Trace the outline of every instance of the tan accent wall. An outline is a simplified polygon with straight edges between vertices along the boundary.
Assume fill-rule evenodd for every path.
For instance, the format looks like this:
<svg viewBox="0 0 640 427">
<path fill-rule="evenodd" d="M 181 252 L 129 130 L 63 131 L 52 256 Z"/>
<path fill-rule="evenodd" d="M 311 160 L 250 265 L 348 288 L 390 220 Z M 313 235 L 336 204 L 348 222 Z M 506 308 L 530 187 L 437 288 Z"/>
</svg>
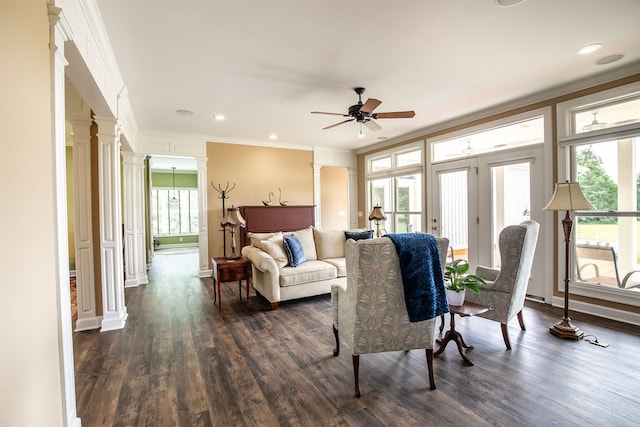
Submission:
<svg viewBox="0 0 640 427">
<path fill-rule="evenodd" d="M 0 288 L 0 322 L 3 326 L 0 356 L 0 426 L 63 426 L 65 416 L 63 412 L 62 341 L 59 309 L 60 286 L 68 286 L 68 279 L 59 279 L 59 256 L 66 264 L 67 253 L 58 253 L 58 240 L 67 238 L 56 234 L 57 207 L 54 180 L 55 162 L 52 115 L 51 59 L 47 0 L 25 2 L 0 2 L 0 39 L 2 43 L 3 62 L 0 68 L 0 107 L 3 163 L 0 169 L 0 179 L 3 184 L 3 204 L 0 210 L 0 222 L 3 226 L 3 244 L 0 260 L 2 276 Z M 66 206 L 60 206 L 62 213 Z"/>
<path fill-rule="evenodd" d="M 214 190 L 211 183 L 224 189 L 228 183 L 235 188 L 228 194 L 229 198 L 225 202 L 225 207 L 249 205 L 262 205 L 262 200 L 268 200 L 270 191 L 273 203 L 278 205 L 279 193 L 278 189 L 282 188 L 282 200 L 288 201 L 289 205 L 314 205 L 313 180 L 313 155 L 311 151 L 285 149 L 210 142 L 207 146 L 207 174 L 208 180 L 207 187 L 209 255 L 214 257 L 223 255 L 223 236 L 220 225 L 223 217 L 222 204 L 219 192 Z M 229 253 L 231 235 L 227 232 L 227 252 Z M 237 243 L 239 251 L 239 237 L 237 233 Z"/>
<path fill-rule="evenodd" d="M 321 206 L 320 205 L 321 212 L 320 216 L 321 220 L 321 228 L 326 229 L 335 229 L 344 230 L 349 228 L 348 205 L 348 182 L 349 178 L 347 168 L 341 167 L 327 167 L 323 166 L 320 170 Z"/>
<path fill-rule="evenodd" d="M 552 137 L 553 157 L 551 166 L 554 172 L 553 182 L 557 182 L 557 121 L 556 112 L 557 104 L 566 101 L 621 86 L 640 81 L 640 73 L 629 77 L 602 84 L 589 88 L 507 111 L 434 132 L 429 133 L 398 143 L 364 152 L 357 155 L 358 178 L 358 211 L 365 211 L 365 187 L 364 162 L 365 156 L 392 148 L 399 147 L 418 141 L 436 137 L 440 135 L 464 129 L 521 113 L 547 107 L 552 107 Z M 640 307 L 636 307 L 598 299 L 575 295 L 571 295 L 571 299 L 588 303 L 635 313 L 640 313 Z M 558 263 L 557 241 L 554 245 L 554 277 L 557 277 Z M 560 219 L 556 217 L 554 235 L 557 236 Z M 558 291 L 557 282 L 554 287 L 554 296 L 563 296 L 562 292 Z M 358 219 L 359 226 L 364 226 L 365 220 L 364 216 Z"/>
</svg>

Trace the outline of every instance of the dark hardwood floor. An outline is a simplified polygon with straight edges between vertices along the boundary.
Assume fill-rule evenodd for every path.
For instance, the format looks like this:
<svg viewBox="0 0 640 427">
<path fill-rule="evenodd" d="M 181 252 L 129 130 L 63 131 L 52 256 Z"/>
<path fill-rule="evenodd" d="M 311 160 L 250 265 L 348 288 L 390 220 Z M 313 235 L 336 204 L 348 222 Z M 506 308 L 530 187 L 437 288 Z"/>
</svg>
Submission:
<svg viewBox="0 0 640 427">
<path fill-rule="evenodd" d="M 271 311 L 268 302 L 253 294 L 250 309 L 238 300 L 238 284 L 223 284 L 223 315 L 214 305 L 211 279 L 197 278 L 197 254 L 159 255 L 154 258 L 148 285 L 125 290 L 129 317 L 123 330 L 100 333 L 96 331 L 74 333 L 77 405 L 83 426 L 397 426 L 437 425 L 454 426 L 637 426 L 640 419 L 639 328 L 575 313 L 572 318 L 591 340 L 593 335 L 610 346 L 604 349 L 584 341 L 565 341 L 548 334 L 547 327 L 561 318 L 561 310 L 528 302 L 524 315 L 527 331 L 521 333 L 515 318 L 509 328 L 513 350 L 505 351 L 499 324 L 480 318 L 457 319 L 456 328 L 475 349 L 467 354 L 476 366 L 465 367 L 454 345 L 433 361 L 437 389 L 430 392 L 424 351 L 393 352 L 360 356 L 360 399 L 354 398 L 350 350 L 343 345 L 340 356 L 334 358 L 329 295 L 280 304 L 279 310 Z"/>
</svg>

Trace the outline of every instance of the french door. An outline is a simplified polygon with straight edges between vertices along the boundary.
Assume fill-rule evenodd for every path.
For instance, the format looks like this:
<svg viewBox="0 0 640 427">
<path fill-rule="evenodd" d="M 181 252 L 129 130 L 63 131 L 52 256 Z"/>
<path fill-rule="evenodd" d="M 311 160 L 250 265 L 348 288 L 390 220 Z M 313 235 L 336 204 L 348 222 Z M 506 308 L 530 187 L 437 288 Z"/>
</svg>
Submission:
<svg viewBox="0 0 640 427">
<path fill-rule="evenodd" d="M 500 268 L 500 258 L 498 240 L 500 231 L 505 227 L 531 219 L 543 224 L 544 189 L 543 180 L 543 150 L 541 146 L 497 153 L 493 153 L 432 165 L 432 197 L 430 221 L 432 233 L 449 238 L 454 258 L 468 259 L 472 272 L 478 264 Z M 544 262 L 540 248 L 544 245 L 539 240 L 537 252 L 541 255 L 536 256 L 527 295 L 544 300 L 545 294 L 543 275 L 544 271 Z"/>
</svg>

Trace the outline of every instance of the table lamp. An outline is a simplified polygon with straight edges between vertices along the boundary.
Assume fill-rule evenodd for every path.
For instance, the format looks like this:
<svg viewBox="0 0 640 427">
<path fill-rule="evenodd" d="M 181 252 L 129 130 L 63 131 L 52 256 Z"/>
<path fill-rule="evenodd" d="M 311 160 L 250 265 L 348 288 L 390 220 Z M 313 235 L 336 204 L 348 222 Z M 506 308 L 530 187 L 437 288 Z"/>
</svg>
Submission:
<svg viewBox="0 0 640 427">
<path fill-rule="evenodd" d="M 381 206 L 377 205 L 375 206 L 374 206 L 369 218 L 370 221 L 375 221 L 376 225 L 376 237 L 381 237 L 379 225 L 380 221 L 384 221 L 388 218 L 383 214 Z"/>
<path fill-rule="evenodd" d="M 582 192 L 578 182 L 567 182 L 561 183 L 556 183 L 553 195 L 551 199 L 543 209 L 554 211 L 566 211 L 565 217 L 562 221 L 565 241 L 565 267 L 564 290 L 564 315 L 562 320 L 549 327 L 549 332 L 558 337 L 578 340 L 584 337 L 584 332 L 572 324 L 569 315 L 569 247 L 570 237 L 573 225 L 573 221 L 570 216 L 569 212 L 577 210 L 591 210 L 595 208 L 587 201 Z"/>
<path fill-rule="evenodd" d="M 236 252 L 236 248 L 235 233 L 238 227 L 246 227 L 246 222 L 241 215 L 238 208 L 237 208 L 232 205 L 232 207 L 227 209 L 227 215 L 223 222 L 221 222 L 221 226 L 226 230 L 228 227 L 231 234 L 231 255 L 227 256 L 227 259 L 238 259 L 240 256 Z"/>
</svg>

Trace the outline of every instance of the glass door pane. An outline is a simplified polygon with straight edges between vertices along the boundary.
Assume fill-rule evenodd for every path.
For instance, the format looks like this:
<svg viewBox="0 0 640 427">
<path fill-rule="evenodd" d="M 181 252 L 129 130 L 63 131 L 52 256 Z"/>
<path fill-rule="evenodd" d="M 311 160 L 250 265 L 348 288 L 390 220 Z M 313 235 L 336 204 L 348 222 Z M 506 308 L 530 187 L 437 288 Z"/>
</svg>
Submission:
<svg viewBox="0 0 640 427">
<path fill-rule="evenodd" d="M 448 237 L 450 241 L 450 245 L 453 249 L 455 259 L 459 258 L 468 259 L 468 208 L 467 204 L 468 198 L 467 180 L 468 170 L 463 170 L 439 174 L 439 184 L 441 197 L 440 212 L 440 227 L 442 235 Z"/>
<path fill-rule="evenodd" d="M 522 163 L 503 165 L 490 168 L 491 181 L 492 209 L 491 217 L 492 221 L 492 267 L 499 268 L 501 263 L 498 242 L 499 234 L 502 229 L 509 225 L 515 225 L 531 218 L 530 177 L 530 163 Z"/>
<path fill-rule="evenodd" d="M 473 271 L 478 261 L 477 189 L 476 158 L 460 160 L 434 165 L 432 172 L 433 179 L 432 183 L 431 232 L 439 236 L 448 238 L 452 249 L 454 259 L 467 259 Z"/>
</svg>

